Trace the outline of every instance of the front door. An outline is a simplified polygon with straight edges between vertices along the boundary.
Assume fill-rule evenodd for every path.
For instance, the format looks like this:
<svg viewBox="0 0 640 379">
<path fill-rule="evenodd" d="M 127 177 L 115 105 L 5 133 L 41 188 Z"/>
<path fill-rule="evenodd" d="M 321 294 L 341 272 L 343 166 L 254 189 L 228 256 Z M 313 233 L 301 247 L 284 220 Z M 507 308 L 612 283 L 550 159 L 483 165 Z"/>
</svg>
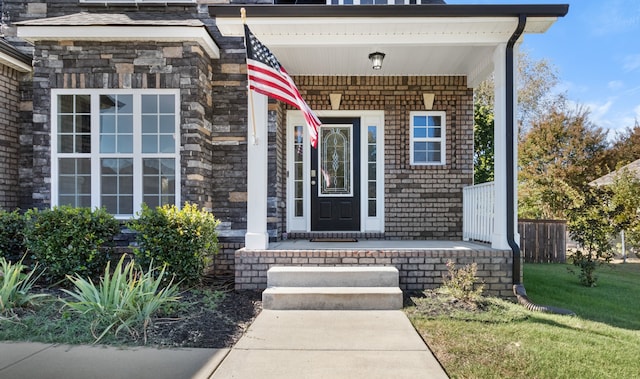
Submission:
<svg viewBox="0 0 640 379">
<path fill-rule="evenodd" d="M 319 132 L 317 149 L 311 149 L 311 231 L 360 231 L 360 118 L 321 118 L 322 123 Z"/>
</svg>

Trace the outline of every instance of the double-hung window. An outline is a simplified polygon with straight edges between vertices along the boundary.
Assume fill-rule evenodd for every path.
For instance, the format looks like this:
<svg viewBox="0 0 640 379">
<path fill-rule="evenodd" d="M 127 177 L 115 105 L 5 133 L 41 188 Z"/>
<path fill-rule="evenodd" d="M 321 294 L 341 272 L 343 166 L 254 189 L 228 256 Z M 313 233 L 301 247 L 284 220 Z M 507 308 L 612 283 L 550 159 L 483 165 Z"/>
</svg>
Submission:
<svg viewBox="0 0 640 379">
<path fill-rule="evenodd" d="M 140 210 L 142 202 L 151 207 L 167 204 L 180 204 L 179 181 L 179 90 L 52 90 L 52 205 L 68 205 L 78 207 L 103 207 L 118 218 L 129 218 Z"/>
<path fill-rule="evenodd" d="M 445 112 L 437 111 L 429 111 L 427 112 L 410 112 L 410 153 L 412 165 L 444 165 L 446 156 L 446 116 Z"/>
</svg>

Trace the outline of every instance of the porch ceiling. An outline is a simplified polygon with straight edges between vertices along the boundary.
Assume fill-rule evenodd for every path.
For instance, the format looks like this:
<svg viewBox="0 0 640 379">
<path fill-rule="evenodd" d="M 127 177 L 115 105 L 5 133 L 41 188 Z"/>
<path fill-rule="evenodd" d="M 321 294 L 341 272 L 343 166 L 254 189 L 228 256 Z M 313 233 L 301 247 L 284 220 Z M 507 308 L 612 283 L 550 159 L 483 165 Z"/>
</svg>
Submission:
<svg viewBox="0 0 640 379">
<path fill-rule="evenodd" d="M 493 54 L 495 47 L 508 41 L 517 26 L 517 15 L 447 17 L 446 13 L 435 16 L 424 11 L 413 13 L 398 14 L 393 12 L 364 16 L 351 11 L 345 16 L 316 15 L 304 9 L 299 16 L 271 14 L 263 17 L 258 10 L 256 17 L 250 16 L 254 8 L 248 8 L 247 23 L 255 35 L 273 52 L 291 75 L 381 75 L 385 76 L 404 75 L 460 75 L 467 76 L 470 88 L 477 85 L 493 71 Z M 227 8 L 222 13 L 215 8 L 210 11 L 216 18 L 216 23 L 223 36 L 244 36 L 240 15 L 230 15 Z M 556 21 L 557 17 L 545 15 L 528 19 L 526 33 L 543 33 Z M 367 55 L 378 50 L 386 54 L 382 69 L 378 71 L 373 71 Z M 430 5 L 412 9 L 435 9 Z"/>
</svg>

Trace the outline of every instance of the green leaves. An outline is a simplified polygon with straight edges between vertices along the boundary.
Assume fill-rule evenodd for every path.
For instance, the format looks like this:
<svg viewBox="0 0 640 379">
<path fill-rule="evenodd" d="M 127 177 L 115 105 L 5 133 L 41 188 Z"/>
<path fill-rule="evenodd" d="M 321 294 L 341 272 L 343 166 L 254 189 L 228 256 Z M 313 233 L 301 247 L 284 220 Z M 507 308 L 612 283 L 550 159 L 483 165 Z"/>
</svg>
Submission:
<svg viewBox="0 0 640 379">
<path fill-rule="evenodd" d="M 22 273 L 26 267 L 20 262 L 14 264 L 8 261 L 4 258 L 0 256 L 0 314 L 6 314 L 17 308 L 34 305 L 37 300 L 47 296 L 43 294 L 36 294 L 30 293 L 33 286 L 41 274 L 36 274 L 37 266 L 32 270 L 26 273 Z"/>
<path fill-rule="evenodd" d="M 137 240 L 139 246 L 135 251 L 136 257 L 140 263 L 146 266 L 152 261 L 166 265 L 167 272 L 179 278 L 186 284 L 198 284 L 201 280 L 205 269 L 217 251 L 217 235 L 216 228 L 219 223 L 212 214 L 204 210 L 200 210 L 195 204 L 186 203 L 182 209 L 167 205 L 153 209 L 144 205 L 137 219 L 132 221 L 128 227 L 138 233 Z"/>
<path fill-rule="evenodd" d="M 133 260 L 123 266 L 125 257 L 122 256 L 112 273 L 108 262 L 99 285 L 96 285 L 90 280 L 77 275 L 67 277 L 74 285 L 74 290 L 62 290 L 72 297 L 75 301 L 62 300 L 66 306 L 78 313 L 92 317 L 94 320 L 91 326 L 91 331 L 98 343 L 108 333 L 113 330 L 116 335 L 121 331 L 125 330 L 132 335 L 136 336 L 142 331 L 146 343 L 146 331 L 153 315 L 164 307 L 179 300 L 177 285 L 173 284 L 172 278 L 165 287 L 161 284 L 165 277 L 165 268 L 158 270 L 151 267 L 145 272 L 137 268 Z"/>
<path fill-rule="evenodd" d="M 65 206 L 44 210 L 31 209 L 25 214 L 26 220 L 25 235 L 26 245 L 37 261 L 47 267 L 45 278 L 51 283 L 65 279 L 67 273 L 74 273 L 84 276 L 97 277 L 109 258 L 107 245 L 113 241 L 113 236 L 120 232 L 119 222 L 104 209 L 74 208 Z"/>
</svg>

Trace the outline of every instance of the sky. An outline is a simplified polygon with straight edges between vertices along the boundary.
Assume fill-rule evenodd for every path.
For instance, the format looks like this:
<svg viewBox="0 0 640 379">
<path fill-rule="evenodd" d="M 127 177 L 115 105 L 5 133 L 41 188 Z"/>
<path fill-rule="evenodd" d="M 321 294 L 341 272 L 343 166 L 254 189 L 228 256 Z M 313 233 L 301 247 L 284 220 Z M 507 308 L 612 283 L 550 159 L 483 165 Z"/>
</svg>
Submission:
<svg viewBox="0 0 640 379">
<path fill-rule="evenodd" d="M 640 0 L 568 0 L 564 1 L 552 0 L 513 0 L 509 1 L 497 0 L 445 0 L 447 4 L 569 4 L 569 13 L 564 17 L 559 19 L 546 33 L 540 35 L 526 34 L 521 48 L 535 60 L 546 59 L 556 68 L 560 82 L 556 90 L 567 94 L 568 99 L 577 106 L 589 107 L 590 112 L 590 120 L 596 125 L 610 131 L 609 137 L 612 138 L 618 131 L 634 126 L 636 119 L 640 124 Z"/>
</svg>

